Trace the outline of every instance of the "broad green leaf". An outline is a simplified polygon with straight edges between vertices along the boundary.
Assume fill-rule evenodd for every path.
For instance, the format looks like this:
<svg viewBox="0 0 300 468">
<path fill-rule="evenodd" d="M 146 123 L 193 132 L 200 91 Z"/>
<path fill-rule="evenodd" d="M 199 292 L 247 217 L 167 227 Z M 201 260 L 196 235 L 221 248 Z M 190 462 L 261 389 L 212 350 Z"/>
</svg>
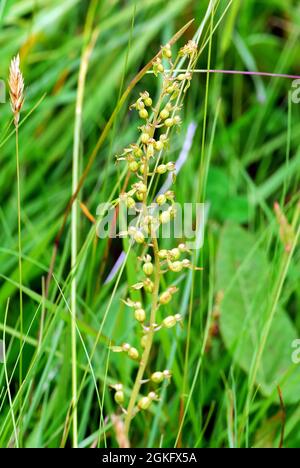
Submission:
<svg viewBox="0 0 300 468">
<path fill-rule="evenodd" d="M 226 347 L 233 355 L 235 361 L 245 372 L 249 373 L 254 355 L 260 345 L 263 329 L 267 319 L 272 292 L 272 286 L 270 278 L 271 267 L 265 252 L 258 244 L 254 236 L 238 226 L 229 223 L 222 232 L 217 259 L 217 291 L 224 291 L 224 298 L 221 305 L 221 333 Z M 292 363 L 292 343 L 298 336 L 290 317 L 284 312 L 279 307 L 274 318 L 258 371 L 256 383 L 264 396 L 269 396 L 276 390 L 277 384 L 281 387 L 285 403 L 294 403 L 300 400 L 300 367 Z"/>
<path fill-rule="evenodd" d="M 253 211 L 252 207 L 249 203 L 246 195 L 241 195 L 233 194 L 230 185 L 230 179 L 224 170 L 214 166 L 212 166 L 209 171 L 207 185 L 207 190 L 206 195 L 211 205 L 211 216 L 223 221 L 228 220 L 240 223 L 246 223 L 253 215 Z"/>
</svg>

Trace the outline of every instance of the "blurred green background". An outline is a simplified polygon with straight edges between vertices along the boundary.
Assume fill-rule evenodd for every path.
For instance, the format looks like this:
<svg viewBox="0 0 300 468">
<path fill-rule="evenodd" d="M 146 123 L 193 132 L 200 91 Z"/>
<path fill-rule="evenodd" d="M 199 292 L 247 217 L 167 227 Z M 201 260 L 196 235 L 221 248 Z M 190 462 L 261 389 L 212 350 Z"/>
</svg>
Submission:
<svg viewBox="0 0 300 468">
<path fill-rule="evenodd" d="M 176 337 L 166 333 L 157 345 L 153 360 L 161 368 L 169 362 L 174 373 L 172 383 L 162 392 L 162 400 L 149 413 L 136 417 L 132 442 L 134 446 L 173 446 L 176 441 L 184 447 L 278 446 L 284 428 L 284 446 L 295 447 L 300 445 L 299 406 L 300 365 L 292 366 L 292 343 L 300 334 L 299 299 L 299 264 L 297 203 L 299 207 L 300 141 L 299 106 L 292 100 L 292 79 L 218 74 L 201 73 L 195 73 L 184 104 L 181 132 L 174 134 L 168 157 L 175 161 L 183 146 L 188 127 L 193 121 L 197 128 L 187 160 L 177 178 L 176 195 L 179 202 L 209 201 L 210 205 L 204 246 L 197 261 L 205 271 L 183 275 L 181 291 L 175 302 L 175 309 L 190 317 L 190 326 L 177 331 Z M 26 96 L 19 135 L 21 167 L 24 319 L 25 341 L 23 364 L 23 445 L 30 447 L 53 447 L 69 445 L 69 413 L 71 397 L 70 332 L 70 218 L 63 232 L 47 300 L 43 291 L 55 240 L 72 190 L 72 154 L 77 83 L 82 51 L 92 31 L 98 29 L 98 35 L 89 63 L 84 96 L 80 151 L 80 169 L 82 173 L 107 122 L 132 78 L 183 25 L 193 18 L 194 22 L 174 47 L 175 51 L 194 36 L 210 3 L 205 0 L 90 1 L 86 0 L 0 0 L 0 78 L 7 82 L 10 59 L 19 51 L 26 88 Z M 129 390 L 134 365 L 109 352 L 108 340 L 132 342 L 136 339 L 132 321 L 120 300 L 126 296 L 127 282 L 139 275 L 135 256 L 130 257 L 115 291 L 116 280 L 103 284 L 123 248 L 121 241 L 99 241 L 95 236 L 92 223 L 81 209 L 79 223 L 78 304 L 79 312 L 78 325 L 85 348 L 78 337 L 78 361 L 79 383 L 104 316 L 104 333 L 93 359 L 94 377 L 89 369 L 78 403 L 80 446 L 119 446 L 111 415 L 117 412 L 108 384 L 121 380 Z M 219 0 L 212 22 L 216 28 L 211 40 L 211 69 L 255 71 L 300 75 L 299 53 L 300 7 L 297 1 L 264 0 Z M 12 400 L 17 414 L 20 401 L 18 392 L 19 316 L 15 146 L 9 102 L 1 104 L 0 137 L 0 334 L 6 329 L 7 365 Z M 115 165 L 115 155 L 138 136 L 137 120 L 127 108 L 145 88 L 156 97 L 159 82 L 147 73 L 132 91 L 116 118 L 83 185 L 79 198 L 94 218 L 98 204 L 108 201 L 114 189 L 118 190 L 122 168 Z M 3 364 L 0 368 L 0 446 L 14 445 L 13 426 Z M 293 252 L 285 252 L 285 238 L 273 210 L 274 201 L 279 202 L 290 230 Z M 196 69 L 208 68 L 209 22 L 200 41 L 203 48 Z M 258 393 L 252 394 L 253 362 L 259 364 L 259 374 L 254 378 Z M 275 389 L 278 383 L 282 388 L 285 410 Z M 39 342 L 41 320 L 44 325 L 43 339 Z M 197 198 L 200 181 L 203 189 L 201 200 Z M 9 297 L 10 301 L 5 327 L 5 312 Z M 186 355 L 187 335 L 190 347 Z"/>
</svg>

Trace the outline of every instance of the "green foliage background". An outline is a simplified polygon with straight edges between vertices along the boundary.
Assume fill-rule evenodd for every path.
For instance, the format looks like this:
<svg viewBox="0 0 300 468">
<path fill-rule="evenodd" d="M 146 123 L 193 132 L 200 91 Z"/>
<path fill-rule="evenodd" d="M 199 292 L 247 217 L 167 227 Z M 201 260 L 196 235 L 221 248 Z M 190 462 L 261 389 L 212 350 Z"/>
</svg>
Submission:
<svg viewBox="0 0 300 468">
<path fill-rule="evenodd" d="M 135 417 L 131 441 L 133 446 L 173 447 L 177 440 L 184 447 L 279 447 L 283 426 L 285 430 L 284 447 L 296 447 L 300 445 L 299 413 L 299 367 L 292 364 L 292 341 L 300 336 L 299 289 L 300 281 L 297 206 L 299 202 L 300 137 L 299 106 L 292 102 L 292 79 L 216 74 L 195 73 L 182 113 L 183 123 L 180 133 L 173 134 L 169 157 L 175 161 L 183 145 L 188 125 L 194 121 L 197 129 L 188 158 L 177 179 L 176 194 L 178 202 L 209 201 L 210 207 L 203 246 L 197 263 L 205 270 L 180 277 L 180 291 L 170 311 L 186 315 L 184 327 L 174 334 L 165 332 L 160 335 L 153 359 L 159 370 L 170 364 L 173 372 L 172 383 L 163 389 L 161 401 L 148 412 Z M 204 17 L 209 1 L 183 0 L 103 1 L 73 0 L 0 0 L 0 77 L 7 81 L 10 59 L 19 51 L 26 85 L 26 98 L 20 130 L 24 316 L 23 385 L 22 400 L 18 392 L 19 320 L 16 180 L 14 138 L 9 103 L 1 104 L 0 137 L 0 334 L 5 333 L 7 369 L 11 399 L 10 403 L 4 365 L 0 365 L 0 447 L 15 445 L 12 414 L 17 418 L 22 403 L 22 445 L 29 447 L 70 446 L 69 425 L 71 394 L 70 315 L 70 221 L 69 217 L 60 244 L 48 298 L 43 297 L 43 284 L 48 272 L 55 238 L 71 193 L 75 101 L 82 49 L 88 37 L 87 31 L 99 28 L 99 35 L 89 63 L 84 99 L 80 163 L 82 172 L 107 122 L 129 82 L 173 34 L 193 17 L 194 22 L 177 44 L 175 50 L 192 37 Z M 138 263 L 131 256 L 119 281 L 103 282 L 123 248 L 119 240 L 114 240 L 107 251 L 107 241 L 97 241 L 91 221 L 80 210 L 78 278 L 78 370 L 80 383 L 98 331 L 103 323 L 103 332 L 82 390 L 78 405 L 80 446 L 117 446 L 118 442 L 110 415 L 117 412 L 108 384 L 121 380 L 129 391 L 134 364 L 109 352 L 109 342 L 137 341 L 130 316 L 120 299 L 126 296 L 128 282 L 138 277 Z M 299 57 L 300 10 L 298 2 L 290 0 L 219 1 L 213 24 L 221 20 L 211 40 L 211 69 L 264 71 L 275 73 L 300 74 Z M 94 217 L 99 204 L 107 201 L 123 182 L 114 156 L 137 137 L 137 122 L 128 107 L 145 88 L 155 97 L 158 84 L 148 73 L 131 93 L 118 115 L 85 181 L 79 197 Z M 289 223 L 294 222 L 293 253 L 285 252 L 273 206 L 275 201 L 279 202 Z M 208 69 L 208 47 L 206 43 L 196 69 Z M 220 320 L 212 317 L 220 291 L 225 295 L 220 307 Z M 95 7 L 93 23 L 85 29 L 87 15 Z M 280 404 L 276 385 L 281 387 L 285 409 Z M 39 330 L 44 316 L 44 334 L 39 343 Z M 211 338 L 211 319 L 217 332 Z M 198 198 L 199 180 L 202 185 L 202 198 Z"/>
</svg>

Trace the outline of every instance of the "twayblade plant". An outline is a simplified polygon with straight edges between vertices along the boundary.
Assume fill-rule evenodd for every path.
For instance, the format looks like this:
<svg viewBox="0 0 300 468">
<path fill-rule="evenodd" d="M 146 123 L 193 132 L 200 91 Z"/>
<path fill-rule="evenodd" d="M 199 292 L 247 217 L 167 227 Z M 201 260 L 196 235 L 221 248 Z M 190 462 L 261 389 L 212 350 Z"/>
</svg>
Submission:
<svg viewBox="0 0 300 468">
<path fill-rule="evenodd" d="M 125 414 L 125 432 L 128 437 L 132 419 L 138 412 L 148 410 L 154 401 L 159 398 L 159 384 L 171 377 L 171 369 L 150 369 L 150 357 L 153 344 L 154 335 L 164 329 L 171 329 L 182 322 L 182 316 L 178 313 L 166 316 L 157 324 L 157 311 L 171 302 L 177 288 L 171 284 L 166 288 L 161 287 L 162 276 L 167 272 L 179 273 L 184 269 L 193 268 L 190 259 L 185 257 L 189 254 L 187 246 L 182 243 L 168 250 L 159 248 L 159 232 L 162 226 L 170 223 L 176 216 L 175 193 L 172 189 L 151 199 L 151 188 L 157 178 L 165 174 L 173 173 L 175 183 L 175 163 L 163 161 L 164 152 L 169 148 L 171 132 L 173 128 L 181 125 L 180 111 L 185 93 L 190 84 L 192 73 L 197 57 L 197 44 L 190 40 L 179 52 L 174 61 L 170 43 L 162 47 L 162 58 L 169 63 L 166 70 L 162 60 L 158 57 L 153 64 L 153 72 L 155 77 L 161 76 L 160 94 L 155 104 L 148 91 L 142 92 L 131 108 L 136 110 L 142 122 L 138 141 L 125 148 L 118 161 L 126 161 L 129 171 L 135 179 L 127 192 L 121 194 L 115 203 L 137 213 L 137 223 L 119 234 L 130 236 L 131 244 L 143 247 L 143 252 L 139 259 L 141 276 L 136 284 L 128 286 L 134 289 L 143 289 L 145 294 L 141 302 L 129 298 L 124 302 L 133 312 L 133 317 L 141 331 L 140 350 L 126 342 L 111 349 L 115 352 L 123 353 L 139 364 L 129 401 L 126 401 L 122 383 L 113 384 L 115 401 L 120 405 Z M 184 73 L 176 74 L 176 67 L 182 58 L 188 59 L 188 65 Z M 145 378 L 146 371 L 150 378 Z M 147 314 L 147 304 L 150 310 Z"/>
</svg>

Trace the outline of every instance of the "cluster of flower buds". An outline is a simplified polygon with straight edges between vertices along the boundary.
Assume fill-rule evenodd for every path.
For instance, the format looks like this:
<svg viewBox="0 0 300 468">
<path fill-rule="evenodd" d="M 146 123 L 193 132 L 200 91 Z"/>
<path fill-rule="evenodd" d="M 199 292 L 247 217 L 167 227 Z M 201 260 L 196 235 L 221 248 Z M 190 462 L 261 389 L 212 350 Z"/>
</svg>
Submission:
<svg viewBox="0 0 300 468">
<path fill-rule="evenodd" d="M 153 102 L 150 94 L 146 91 L 142 92 L 139 97 L 130 107 L 138 112 L 141 119 L 147 121 L 140 128 L 140 135 L 139 142 L 132 144 L 124 150 L 121 156 L 116 159 L 120 160 L 127 160 L 129 171 L 135 174 L 141 181 L 137 183 L 134 183 L 128 193 L 123 194 L 123 198 L 126 202 L 129 208 L 135 207 L 135 199 L 141 202 L 145 202 L 147 195 L 147 178 L 154 175 L 150 166 L 152 158 L 155 158 L 156 152 L 160 153 L 169 146 L 169 132 L 172 127 L 181 125 L 181 119 L 177 112 L 180 110 L 180 105 L 172 102 L 179 96 L 182 81 L 188 81 L 191 77 L 189 72 L 177 76 L 173 73 L 169 71 L 165 71 L 162 62 L 162 58 L 167 60 L 172 70 L 172 51 L 169 43 L 161 48 L 161 57 L 157 57 L 153 63 L 153 70 L 155 74 L 163 73 L 163 83 L 162 92 L 160 100 L 161 108 L 152 107 Z M 171 161 L 165 163 L 155 164 L 155 173 L 161 175 L 171 172 L 175 173 L 175 163 Z M 160 222 L 165 223 L 172 219 L 172 211 L 162 215 Z M 168 194 L 165 194 L 158 199 L 158 203 L 161 204 L 168 199 Z M 182 54 L 189 55 L 191 47 L 190 45 Z M 151 108 L 152 115 L 148 115 Z"/>
<path fill-rule="evenodd" d="M 145 119 L 149 118 L 148 117 L 148 113 L 147 108 L 151 108 L 152 104 L 152 100 L 148 92 L 146 91 L 142 93 L 140 93 L 140 96 L 136 102 L 130 106 L 130 109 L 134 108 L 135 109 L 139 111 L 140 118 Z"/>
<path fill-rule="evenodd" d="M 198 50 L 197 45 L 197 43 L 191 40 L 190 39 L 187 44 L 182 47 L 179 52 L 179 56 L 187 56 L 191 58 L 195 58 L 197 55 Z"/>
<path fill-rule="evenodd" d="M 162 261 L 162 266 L 167 264 L 168 269 L 165 271 L 171 271 L 177 273 L 181 272 L 185 268 L 193 268 L 190 260 L 186 258 L 180 259 L 181 255 L 184 253 L 189 253 L 189 251 L 185 244 L 179 244 L 178 247 L 174 248 L 170 250 L 166 250 L 164 249 L 159 251 L 159 256 Z"/>
<path fill-rule="evenodd" d="M 169 148 L 170 133 L 173 128 L 181 125 L 180 113 L 182 96 L 192 77 L 189 69 L 176 74 L 175 70 L 180 57 L 189 57 L 189 66 L 197 54 L 197 45 L 191 41 L 180 50 L 174 61 L 170 44 L 163 46 L 153 63 L 154 76 L 161 75 L 162 81 L 161 92 L 156 105 L 147 91 L 142 92 L 130 108 L 136 111 L 142 122 L 139 128 L 140 134 L 137 142 L 128 146 L 118 158 L 118 161 L 125 161 L 128 166 L 128 191 L 120 195 L 115 204 L 124 202 L 127 208 L 132 208 L 140 214 L 135 226 L 130 226 L 127 231 L 119 234 L 127 235 L 144 250 L 140 258 L 142 278 L 130 288 L 134 290 L 143 289 L 149 296 L 141 294 L 144 303 L 126 298 L 125 304 L 132 310 L 135 319 L 139 324 L 142 335 L 139 346 L 145 350 L 141 358 L 137 349 L 127 343 L 112 347 L 113 351 L 126 353 L 131 358 L 145 367 L 149 356 L 154 333 L 164 329 L 169 329 L 182 323 L 183 318 L 180 313 L 164 316 L 158 324 L 155 315 L 156 311 L 170 303 L 174 295 L 178 290 L 174 285 L 161 289 L 161 274 L 168 272 L 179 272 L 187 268 L 193 268 L 190 260 L 186 257 L 190 252 L 184 243 L 170 249 L 159 249 L 157 237 L 153 235 L 161 225 L 166 224 L 176 217 L 175 193 L 170 189 L 156 196 L 155 211 L 149 211 L 147 205 L 151 193 L 149 180 L 172 174 L 173 183 L 177 172 L 174 161 L 166 161 L 162 159 L 164 150 Z M 136 381 L 133 391 L 134 406 L 130 400 L 128 407 L 128 419 L 132 418 L 132 407 L 135 412 L 149 409 L 153 401 L 158 401 L 158 394 L 153 390 L 138 400 L 139 390 L 138 386 L 142 383 L 157 385 L 171 378 L 171 371 L 154 371 L 147 380 Z M 117 383 L 113 388 L 115 389 L 115 401 L 122 406 L 124 399 L 123 386 Z M 151 296 L 151 305 L 148 318 L 146 303 Z"/>
</svg>

